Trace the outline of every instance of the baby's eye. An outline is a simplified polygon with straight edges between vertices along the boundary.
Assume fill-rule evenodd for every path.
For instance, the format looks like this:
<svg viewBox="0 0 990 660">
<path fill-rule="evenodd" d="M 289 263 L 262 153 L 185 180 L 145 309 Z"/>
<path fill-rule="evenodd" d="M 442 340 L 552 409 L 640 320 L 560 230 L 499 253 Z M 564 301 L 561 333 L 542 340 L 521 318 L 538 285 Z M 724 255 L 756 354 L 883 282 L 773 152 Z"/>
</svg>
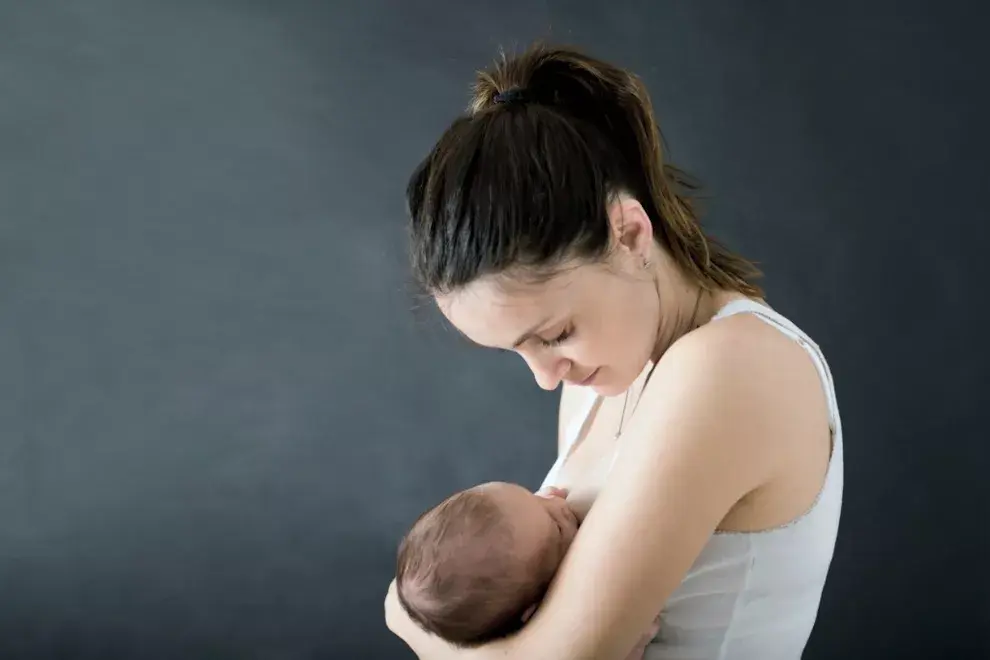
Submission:
<svg viewBox="0 0 990 660">
<path fill-rule="evenodd" d="M 541 340 L 542 345 L 548 348 L 552 348 L 560 345 L 570 337 L 573 335 L 573 328 L 567 328 L 556 337 L 550 340 L 542 339 Z"/>
</svg>

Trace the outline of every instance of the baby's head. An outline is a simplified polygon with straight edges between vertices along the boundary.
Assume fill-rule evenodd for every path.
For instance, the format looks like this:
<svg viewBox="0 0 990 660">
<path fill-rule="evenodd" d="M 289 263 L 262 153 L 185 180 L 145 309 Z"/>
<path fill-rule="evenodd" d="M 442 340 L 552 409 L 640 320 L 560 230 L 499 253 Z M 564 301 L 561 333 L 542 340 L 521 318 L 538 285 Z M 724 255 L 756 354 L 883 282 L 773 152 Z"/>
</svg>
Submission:
<svg viewBox="0 0 990 660">
<path fill-rule="evenodd" d="M 407 614 L 428 631 L 458 646 L 474 646 L 515 633 L 533 612 L 545 593 L 577 530 L 577 520 L 562 497 L 540 497 L 515 484 L 492 482 L 457 493 L 420 516 L 399 546 L 396 577 L 398 597 Z"/>
</svg>

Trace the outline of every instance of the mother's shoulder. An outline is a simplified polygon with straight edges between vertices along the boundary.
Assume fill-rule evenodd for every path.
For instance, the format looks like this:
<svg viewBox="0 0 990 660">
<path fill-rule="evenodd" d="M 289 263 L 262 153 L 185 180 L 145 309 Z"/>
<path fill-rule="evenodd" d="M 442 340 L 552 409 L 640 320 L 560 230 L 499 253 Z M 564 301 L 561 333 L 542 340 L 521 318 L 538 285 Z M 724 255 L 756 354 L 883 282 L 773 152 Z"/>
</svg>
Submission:
<svg viewBox="0 0 990 660">
<path fill-rule="evenodd" d="M 708 364 L 716 370 L 737 368 L 756 372 L 771 371 L 783 367 L 804 364 L 811 367 L 805 350 L 789 336 L 765 321 L 750 313 L 739 313 L 731 316 L 717 319 L 698 328 L 679 339 L 664 355 L 658 368 L 668 370 L 689 367 L 697 363 Z"/>
<path fill-rule="evenodd" d="M 805 350 L 796 342 L 774 327 L 751 314 L 736 314 L 705 325 L 689 333 L 674 343 L 662 357 L 643 395 L 643 406 L 651 409 L 655 423 L 667 428 L 700 423 L 701 418 L 710 431 L 720 431 L 752 446 L 763 445 L 770 452 L 775 452 L 777 443 L 786 441 L 819 416 L 824 396 L 816 368 Z"/>
</svg>

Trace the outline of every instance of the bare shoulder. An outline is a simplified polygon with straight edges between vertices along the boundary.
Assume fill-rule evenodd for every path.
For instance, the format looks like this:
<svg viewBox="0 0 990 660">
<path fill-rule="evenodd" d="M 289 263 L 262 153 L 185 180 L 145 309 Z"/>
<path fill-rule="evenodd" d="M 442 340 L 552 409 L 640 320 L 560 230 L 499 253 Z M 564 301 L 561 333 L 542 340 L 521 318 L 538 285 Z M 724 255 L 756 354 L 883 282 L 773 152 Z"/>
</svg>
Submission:
<svg viewBox="0 0 990 660">
<path fill-rule="evenodd" d="M 751 314 L 739 314 L 704 325 L 677 341 L 662 358 L 640 404 L 663 427 L 704 426 L 703 432 L 681 436 L 658 429 L 661 438 L 691 437 L 704 438 L 707 446 L 686 448 L 693 454 L 697 452 L 718 455 L 727 468 L 749 474 L 753 489 L 766 484 L 793 467 L 795 459 L 802 451 L 801 443 L 815 441 L 827 427 L 827 402 L 816 368 L 807 352 L 795 341 Z M 664 451 L 670 448 L 658 447 L 654 441 L 653 451 Z"/>
<path fill-rule="evenodd" d="M 700 393 L 706 392 L 710 395 L 729 392 L 737 396 L 761 398 L 768 395 L 772 403 L 794 402 L 809 395 L 816 400 L 822 398 L 821 384 L 814 364 L 806 350 L 791 338 L 752 314 L 738 314 L 705 325 L 677 341 L 662 359 L 657 371 L 666 378 L 698 387 Z"/>
<path fill-rule="evenodd" d="M 687 336 L 684 345 L 685 363 L 689 361 L 689 352 L 697 359 L 702 355 L 702 365 L 707 364 L 710 371 L 701 370 L 701 375 L 724 378 L 737 390 L 752 391 L 753 403 L 762 402 L 775 410 L 775 417 L 783 419 L 791 412 L 806 417 L 799 422 L 815 421 L 806 418 L 827 418 L 827 398 L 816 366 L 810 354 L 800 343 L 777 328 L 751 314 L 735 315 L 706 325 Z M 725 371 L 721 371 L 719 365 L 724 365 Z"/>
</svg>

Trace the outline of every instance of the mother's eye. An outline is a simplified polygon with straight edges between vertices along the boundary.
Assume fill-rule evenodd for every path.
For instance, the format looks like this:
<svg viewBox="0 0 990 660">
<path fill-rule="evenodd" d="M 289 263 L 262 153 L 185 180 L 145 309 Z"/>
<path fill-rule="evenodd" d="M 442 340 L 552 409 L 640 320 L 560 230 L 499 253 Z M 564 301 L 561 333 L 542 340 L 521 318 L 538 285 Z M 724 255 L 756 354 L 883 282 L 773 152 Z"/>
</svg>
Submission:
<svg viewBox="0 0 990 660">
<path fill-rule="evenodd" d="M 573 328 L 567 328 L 556 337 L 550 340 L 540 339 L 541 343 L 544 347 L 551 348 L 559 346 L 570 337 L 573 335 Z"/>
</svg>

